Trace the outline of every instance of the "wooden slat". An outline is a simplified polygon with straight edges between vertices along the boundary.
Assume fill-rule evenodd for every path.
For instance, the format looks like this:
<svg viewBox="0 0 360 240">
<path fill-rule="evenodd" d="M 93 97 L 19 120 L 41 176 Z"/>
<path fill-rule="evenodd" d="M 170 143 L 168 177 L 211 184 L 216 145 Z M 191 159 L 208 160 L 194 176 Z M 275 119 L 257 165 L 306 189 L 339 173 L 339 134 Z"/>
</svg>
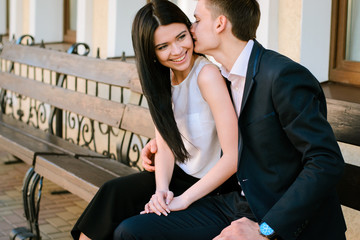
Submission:
<svg viewBox="0 0 360 240">
<path fill-rule="evenodd" d="M 12 91 L 38 100 L 47 103 L 56 107 L 70 111 L 110 125 L 115 127 L 119 127 L 121 118 L 124 110 L 124 106 L 123 104 L 93 96 L 87 95 L 82 93 L 76 92 L 47 84 L 6 73 L 0 73 L 0 88 L 4 88 Z"/>
<path fill-rule="evenodd" d="M 142 94 L 143 93 L 141 85 L 140 80 L 139 78 L 133 78 L 130 83 L 130 88 L 132 92 L 133 90 L 133 92 Z"/>
<path fill-rule="evenodd" d="M 326 98 L 331 99 L 344 101 L 353 103 L 357 103 L 360 104 L 360 87 L 331 82 L 332 81 L 328 81 L 328 82 L 321 83 Z"/>
<path fill-rule="evenodd" d="M 57 158 L 67 165 L 64 166 L 70 166 L 76 169 L 79 168 L 86 169 L 88 175 L 98 179 L 100 177 L 104 182 L 113 178 L 114 176 L 107 175 L 103 174 L 98 174 L 101 172 L 98 168 L 89 166 L 85 164 L 77 159 L 65 158 L 65 156 L 43 156 L 38 156 L 36 160 L 35 171 L 42 176 L 58 185 L 63 188 L 86 200 L 86 201 L 90 201 L 97 191 L 99 187 L 82 178 L 74 173 L 68 171 L 63 167 L 53 163 Z M 49 158 L 52 161 L 48 161 Z"/>
<path fill-rule="evenodd" d="M 130 104 L 127 104 L 124 113 L 123 119 L 121 124 L 121 128 L 135 133 L 145 137 L 154 138 L 155 133 L 154 130 L 154 126 L 150 113 L 148 109 L 143 107 Z"/>
<path fill-rule="evenodd" d="M 79 146 L 42 130 L 41 129 L 37 129 L 24 123 L 24 122 L 13 119 L 11 116 L 0 114 L 0 129 L 2 125 L 4 129 L 8 129 L 4 133 L 0 130 L 0 134 L 8 141 L 13 138 L 16 134 L 21 136 L 25 135 L 26 141 L 13 140 L 21 145 L 21 142 L 35 144 L 35 142 L 46 146 L 53 152 L 62 152 L 73 156 L 77 155 L 102 156 L 101 154 L 90 150 L 90 149 Z M 34 150 L 34 152 L 44 152 L 44 149 L 37 149 L 39 150 Z M 12 151 L 17 152 L 17 150 L 11 149 L 9 150 Z M 32 160 L 32 154 L 31 157 Z"/>
<path fill-rule="evenodd" d="M 9 128 L 2 124 L 0 124 L 0 141 L 1 147 L 11 154 L 21 159 L 25 162 L 30 165 L 32 164 L 33 158 L 36 152 L 41 152 L 62 153 L 59 149 L 47 144 L 40 142 L 33 138 L 23 134 L 18 131 L 14 131 L 13 129 Z"/>
<path fill-rule="evenodd" d="M 113 175 L 118 177 L 121 176 L 125 176 L 138 172 L 138 170 L 137 170 L 117 161 L 112 159 L 104 158 L 84 157 L 80 157 L 81 160 L 88 163 L 89 164 L 97 167 Z"/>
<path fill-rule="evenodd" d="M 134 63 L 129 63 L 118 61 L 113 61 L 81 56 L 52 50 L 35 47 L 11 44 L 6 44 L 3 49 L 0 57 L 4 59 L 28 65 L 47 69 L 55 71 L 59 73 L 75 76 L 86 79 L 95 80 L 98 82 L 103 83 L 126 87 L 129 88 L 132 79 L 138 79 L 136 67 Z"/>
<path fill-rule="evenodd" d="M 70 156 L 38 156 L 36 160 L 35 171 L 46 178 L 87 201 L 91 200 L 101 185 L 107 181 L 108 181 L 121 175 L 107 171 L 80 159 L 77 159 Z M 117 162 L 115 167 L 113 166 L 114 162 L 110 162 L 110 167 L 119 169 L 124 168 L 127 174 L 133 173 L 133 171 L 126 171 L 129 167 Z M 108 160 L 103 159 L 103 166 Z"/>
<path fill-rule="evenodd" d="M 332 99 L 327 99 L 328 115 L 328 119 L 334 131 L 337 140 L 343 142 L 355 145 L 360 146 L 360 104 L 348 102 Z"/>
</svg>

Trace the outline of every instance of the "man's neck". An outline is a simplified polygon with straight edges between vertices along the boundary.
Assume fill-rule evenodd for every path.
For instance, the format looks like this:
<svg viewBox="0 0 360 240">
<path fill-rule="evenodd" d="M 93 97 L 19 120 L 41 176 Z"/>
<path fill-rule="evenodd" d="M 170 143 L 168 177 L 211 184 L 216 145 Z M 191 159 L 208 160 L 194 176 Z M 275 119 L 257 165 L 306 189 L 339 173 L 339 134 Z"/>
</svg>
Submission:
<svg viewBox="0 0 360 240">
<path fill-rule="evenodd" d="M 229 73 L 237 59 L 240 55 L 245 47 L 247 43 L 247 42 L 239 40 L 239 39 L 233 37 L 233 38 L 225 40 L 223 40 L 221 45 L 220 45 L 218 49 L 214 50 L 210 55 L 212 55 L 216 61 L 220 63 Z"/>
</svg>

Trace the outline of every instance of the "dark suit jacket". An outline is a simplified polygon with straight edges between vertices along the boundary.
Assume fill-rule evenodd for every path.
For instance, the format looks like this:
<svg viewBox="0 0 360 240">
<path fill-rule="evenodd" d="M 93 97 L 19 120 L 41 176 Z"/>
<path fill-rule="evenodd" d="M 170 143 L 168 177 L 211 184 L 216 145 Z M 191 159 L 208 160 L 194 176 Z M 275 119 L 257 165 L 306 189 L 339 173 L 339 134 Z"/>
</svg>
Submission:
<svg viewBox="0 0 360 240">
<path fill-rule="evenodd" d="M 328 239 L 343 239 L 346 228 L 343 216 L 335 190 L 336 185 L 342 174 L 344 166 L 344 161 L 332 130 L 326 118 L 327 113 L 325 97 L 319 83 L 307 69 L 286 57 L 272 51 L 265 49 L 255 40 L 248 67 L 242 107 L 239 119 L 240 142 L 239 147 L 239 160 L 237 177 L 254 214 L 259 221 L 265 221 L 284 239 Z"/>
</svg>

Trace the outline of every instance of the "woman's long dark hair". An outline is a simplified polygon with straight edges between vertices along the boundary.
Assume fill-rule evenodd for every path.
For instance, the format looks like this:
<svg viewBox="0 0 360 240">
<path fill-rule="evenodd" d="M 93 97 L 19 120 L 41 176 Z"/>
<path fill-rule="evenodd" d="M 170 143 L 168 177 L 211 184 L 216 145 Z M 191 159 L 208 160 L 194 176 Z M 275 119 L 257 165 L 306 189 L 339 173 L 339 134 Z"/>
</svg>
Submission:
<svg viewBox="0 0 360 240">
<path fill-rule="evenodd" d="M 190 31 L 191 23 L 187 16 L 174 4 L 166 0 L 153 0 L 138 11 L 135 17 L 132 27 L 132 39 L 135 55 L 137 67 L 143 91 L 148 103 L 150 112 L 155 125 L 161 135 L 171 150 L 175 157 L 176 161 L 184 162 L 189 158 L 189 154 L 186 149 L 183 142 L 175 120 L 172 107 L 170 69 L 164 66 L 158 62 L 155 53 L 154 34 L 155 30 L 161 25 L 166 25 L 174 23 L 184 23 Z"/>
</svg>

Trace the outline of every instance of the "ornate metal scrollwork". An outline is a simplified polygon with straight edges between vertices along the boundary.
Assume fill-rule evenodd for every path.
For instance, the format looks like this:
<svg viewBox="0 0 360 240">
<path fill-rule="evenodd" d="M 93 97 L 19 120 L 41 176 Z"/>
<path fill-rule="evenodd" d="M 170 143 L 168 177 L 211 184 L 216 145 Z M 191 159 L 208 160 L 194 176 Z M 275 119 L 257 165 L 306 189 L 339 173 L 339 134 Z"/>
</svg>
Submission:
<svg viewBox="0 0 360 240">
<path fill-rule="evenodd" d="M 131 132 L 126 132 L 123 136 L 121 143 L 117 144 L 117 152 L 120 163 L 121 162 L 125 164 L 138 169 L 141 170 L 141 166 L 140 161 L 141 160 L 140 156 L 142 148 L 148 143 L 150 139 L 141 136 L 137 134 L 135 134 Z"/>
</svg>

